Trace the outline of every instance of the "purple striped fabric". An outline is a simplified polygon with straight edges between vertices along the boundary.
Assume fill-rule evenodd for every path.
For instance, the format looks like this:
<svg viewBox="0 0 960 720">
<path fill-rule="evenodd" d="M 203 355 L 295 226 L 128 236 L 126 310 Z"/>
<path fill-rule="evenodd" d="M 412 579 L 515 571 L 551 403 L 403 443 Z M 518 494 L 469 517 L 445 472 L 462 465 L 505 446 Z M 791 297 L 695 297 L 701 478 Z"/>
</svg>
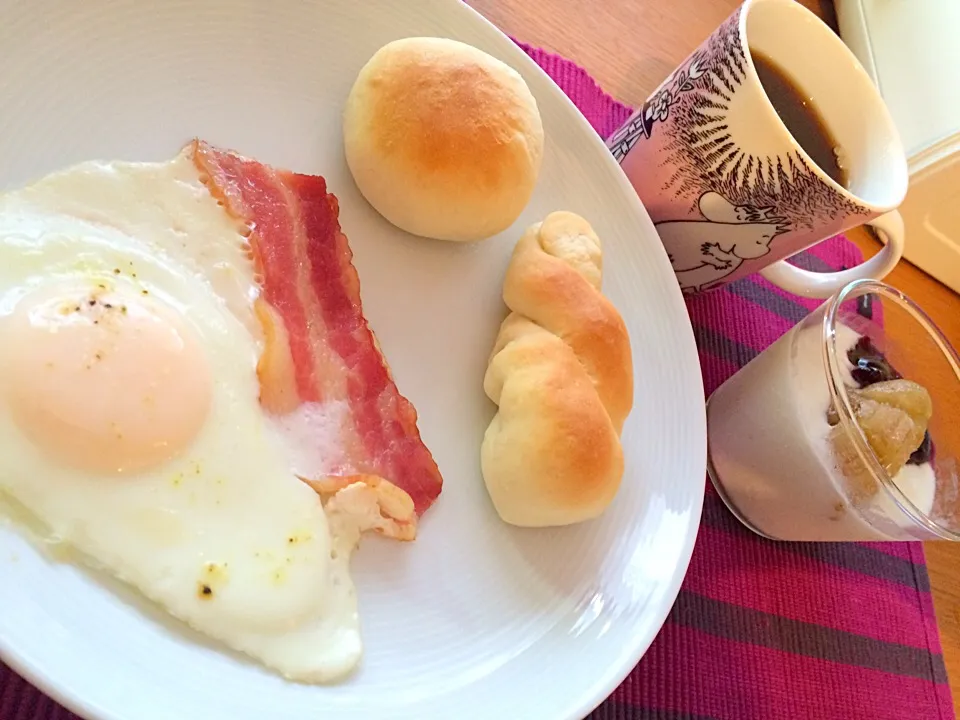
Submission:
<svg viewBox="0 0 960 720">
<path fill-rule="evenodd" d="M 954 714 L 939 642 L 922 548 L 919 544 L 779 544 L 760 539 L 741 527 L 708 486 L 701 529 L 689 571 L 671 615 L 648 653 L 623 684 L 589 718 L 597 720 L 953 720 Z M 815 306 L 751 277 L 688 303 L 698 343 L 705 385 L 708 393 Z M 606 137 L 628 117 L 631 109 L 608 98 L 584 70 L 557 56 L 521 45 L 576 103 L 600 135 Z M 71 720 L 72 715 L 0 664 L 0 720 Z M 837 237 L 804 254 L 797 263 L 815 270 L 859 263 L 861 256 L 853 244 Z"/>
</svg>

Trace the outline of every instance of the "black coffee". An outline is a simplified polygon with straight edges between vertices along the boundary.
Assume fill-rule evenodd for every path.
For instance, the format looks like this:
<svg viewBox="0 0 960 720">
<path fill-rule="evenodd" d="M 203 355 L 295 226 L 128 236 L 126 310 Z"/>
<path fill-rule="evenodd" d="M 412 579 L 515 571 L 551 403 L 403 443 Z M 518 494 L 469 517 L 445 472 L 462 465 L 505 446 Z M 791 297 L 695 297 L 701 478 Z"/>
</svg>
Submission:
<svg viewBox="0 0 960 720">
<path fill-rule="evenodd" d="M 809 97 L 800 90 L 786 73 L 763 54 L 751 50 L 751 55 L 765 93 L 788 130 L 796 141 L 821 170 L 839 184 L 846 188 L 849 176 L 838 160 L 839 145 L 830 132 L 823 119 Z"/>
</svg>

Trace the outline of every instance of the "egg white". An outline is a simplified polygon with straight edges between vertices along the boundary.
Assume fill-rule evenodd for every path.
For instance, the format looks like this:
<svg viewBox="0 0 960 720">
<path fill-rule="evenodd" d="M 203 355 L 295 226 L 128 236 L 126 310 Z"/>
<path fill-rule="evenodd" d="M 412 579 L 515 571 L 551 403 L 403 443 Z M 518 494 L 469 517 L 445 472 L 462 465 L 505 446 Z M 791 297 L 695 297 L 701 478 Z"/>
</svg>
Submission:
<svg viewBox="0 0 960 720">
<path fill-rule="evenodd" d="M 164 164 L 87 163 L 53 174 L 26 188 L 0 195 L 0 369 L 3 365 L 3 320 L 26 294 L 49 283 L 67 280 L 142 291 L 178 310 L 200 336 L 215 380 L 209 418 L 187 451 L 153 470 L 119 478 L 80 472 L 52 461 L 23 437 L 0 399 L 0 490 L 7 493 L 40 519 L 50 536 L 79 550 L 90 562 L 113 573 L 198 630 L 256 658 L 292 679 L 321 682 L 342 676 L 358 663 L 362 650 L 355 592 L 348 570 L 352 533 L 332 534 L 318 496 L 291 473 L 289 444 L 260 409 L 255 365 L 261 348 L 258 326 L 251 307 L 257 288 L 241 228 L 210 195 L 188 157 L 180 157 Z M 315 437 L 318 446 L 333 444 L 341 417 L 334 410 L 329 419 L 330 438 Z"/>
</svg>

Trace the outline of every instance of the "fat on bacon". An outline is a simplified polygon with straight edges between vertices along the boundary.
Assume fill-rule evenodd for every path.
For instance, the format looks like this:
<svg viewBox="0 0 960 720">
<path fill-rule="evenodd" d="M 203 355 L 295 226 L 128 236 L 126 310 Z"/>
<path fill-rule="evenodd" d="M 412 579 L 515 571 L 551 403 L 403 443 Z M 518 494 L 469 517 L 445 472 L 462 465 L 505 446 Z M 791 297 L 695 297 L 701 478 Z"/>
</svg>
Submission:
<svg viewBox="0 0 960 720">
<path fill-rule="evenodd" d="M 350 409 L 339 433 L 344 457 L 322 477 L 302 478 L 331 503 L 356 504 L 357 493 L 341 492 L 362 485 L 380 513 L 371 529 L 396 539 L 411 540 L 416 536 L 417 520 L 441 493 L 442 480 L 438 467 L 419 434 L 416 409 L 398 390 L 362 309 L 359 280 L 348 241 L 339 224 L 339 205 L 322 177 L 279 170 L 196 139 L 185 149 L 192 157 L 208 189 L 249 231 L 250 252 L 262 293 L 253 306 L 264 332 L 265 348 L 256 366 L 261 388 L 260 402 L 266 411 L 278 415 L 290 413 L 305 403 L 345 402 Z"/>
</svg>

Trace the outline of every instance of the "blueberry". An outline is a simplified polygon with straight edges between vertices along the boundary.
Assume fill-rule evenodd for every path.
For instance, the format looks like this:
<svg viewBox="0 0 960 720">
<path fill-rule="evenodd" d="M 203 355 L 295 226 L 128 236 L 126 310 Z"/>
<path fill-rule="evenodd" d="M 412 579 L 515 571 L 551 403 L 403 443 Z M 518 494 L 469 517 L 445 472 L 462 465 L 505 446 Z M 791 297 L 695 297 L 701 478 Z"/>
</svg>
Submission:
<svg viewBox="0 0 960 720">
<path fill-rule="evenodd" d="M 860 358 L 868 356 L 876 357 L 880 355 L 879 350 L 875 347 L 870 339 L 865 336 L 861 336 L 853 347 L 848 350 L 847 355 L 850 362 L 856 365 Z"/>
<path fill-rule="evenodd" d="M 934 449 L 931 437 L 927 430 L 919 447 L 912 453 L 907 462 L 908 464 L 917 465 L 921 465 L 926 463 L 932 461 Z"/>
<path fill-rule="evenodd" d="M 848 351 L 847 355 L 849 360 L 854 366 L 851 374 L 861 388 L 880 382 L 897 379 L 902 377 L 890 364 L 868 337 L 864 336 L 858 340 L 855 346 Z"/>
<path fill-rule="evenodd" d="M 857 366 L 851 372 L 853 378 L 861 388 L 877 383 L 897 378 L 891 375 L 887 368 L 883 365 L 872 360 L 863 358 L 859 361 Z"/>
</svg>

